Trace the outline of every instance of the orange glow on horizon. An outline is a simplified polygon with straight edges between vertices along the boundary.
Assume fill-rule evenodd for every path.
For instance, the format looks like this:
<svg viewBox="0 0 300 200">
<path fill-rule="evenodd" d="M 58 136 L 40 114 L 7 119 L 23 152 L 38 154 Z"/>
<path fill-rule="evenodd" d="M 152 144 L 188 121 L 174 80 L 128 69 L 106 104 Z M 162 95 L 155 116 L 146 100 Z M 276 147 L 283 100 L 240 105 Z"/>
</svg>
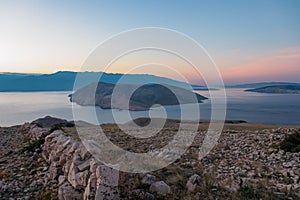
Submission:
<svg viewBox="0 0 300 200">
<path fill-rule="evenodd" d="M 295 77 L 300 75 L 300 47 L 297 46 L 279 50 L 273 53 L 273 55 L 254 59 L 248 63 L 238 64 L 234 66 L 222 66 L 222 63 L 218 63 L 220 67 L 220 71 L 225 82 L 234 82 L 241 83 L 239 82 L 271 81 L 287 80 L 291 76 Z M 42 67 L 34 67 L 26 68 L 14 67 L 2 69 L 0 67 L 0 72 L 25 73 L 46 74 L 50 74 L 59 71 L 80 71 L 80 67 L 61 65 L 62 67 L 52 67 L 48 66 Z M 186 63 L 182 62 L 173 58 L 171 59 L 163 60 L 171 67 L 177 70 L 182 75 L 183 75 L 188 82 L 194 84 L 203 84 L 203 80 L 201 76 Z M 139 74 L 150 74 L 170 78 L 181 81 L 185 81 L 174 73 L 172 73 L 165 68 L 158 66 L 155 68 L 143 71 L 134 71 L 128 73 Z M 127 73 L 131 66 L 131 65 L 135 66 L 142 63 L 143 60 L 124 60 L 128 62 L 118 62 L 108 70 L 105 72 L 110 73 Z"/>
<path fill-rule="evenodd" d="M 295 48 L 292 49 L 294 50 L 289 53 L 285 50 L 282 50 L 280 55 L 275 55 L 263 58 L 258 59 L 254 61 L 240 65 L 232 67 L 224 68 L 221 72 L 224 80 L 241 79 L 259 79 L 262 81 L 270 80 L 277 81 L 274 77 L 288 77 L 292 75 L 300 75 L 300 53 L 295 52 Z M 298 48 L 299 52 L 300 52 L 300 48 Z"/>
</svg>

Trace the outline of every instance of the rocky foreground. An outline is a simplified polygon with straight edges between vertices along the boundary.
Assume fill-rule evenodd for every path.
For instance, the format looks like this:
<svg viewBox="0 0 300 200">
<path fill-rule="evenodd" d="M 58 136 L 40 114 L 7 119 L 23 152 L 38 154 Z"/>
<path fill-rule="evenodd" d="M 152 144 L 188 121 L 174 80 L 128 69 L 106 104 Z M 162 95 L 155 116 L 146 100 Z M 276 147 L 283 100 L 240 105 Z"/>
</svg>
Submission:
<svg viewBox="0 0 300 200">
<path fill-rule="evenodd" d="M 282 142 L 291 135 L 299 136 L 299 130 L 295 128 L 256 127 L 256 128 L 239 125 L 226 126 L 219 140 L 218 144 L 206 157 L 199 161 L 198 156 L 199 148 L 205 135 L 205 129 L 201 125 L 193 143 L 185 154 L 175 162 L 167 167 L 147 174 L 133 174 L 116 171 L 104 165 L 93 157 L 82 144 L 72 124 L 65 121 L 53 120 L 36 121 L 30 124 L 0 129 L 0 199 L 129 199 L 300 199 L 300 154 L 296 147 L 290 151 L 286 143 L 283 149 Z M 136 152 L 149 150 L 149 145 L 153 148 L 163 146 L 172 138 L 178 127 L 178 122 L 170 121 L 154 139 L 147 139 L 132 141 L 131 137 L 124 135 L 117 125 L 102 125 L 107 137 L 117 145 L 125 149 Z"/>
</svg>

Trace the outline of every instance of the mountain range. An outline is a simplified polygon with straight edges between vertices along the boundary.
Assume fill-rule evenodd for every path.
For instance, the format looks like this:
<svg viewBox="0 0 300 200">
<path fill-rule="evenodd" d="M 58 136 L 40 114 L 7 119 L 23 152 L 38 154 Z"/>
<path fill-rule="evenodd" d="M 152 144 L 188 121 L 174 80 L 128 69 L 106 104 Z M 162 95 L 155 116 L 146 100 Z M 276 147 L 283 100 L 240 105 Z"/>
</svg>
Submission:
<svg viewBox="0 0 300 200">
<path fill-rule="evenodd" d="M 161 84 L 169 85 L 186 89 L 190 87 L 190 85 L 186 83 L 168 78 L 153 75 L 145 74 L 125 74 L 127 75 L 116 73 L 118 74 L 99 72 L 83 72 L 63 71 L 59 71 L 51 74 L 36 74 L 14 73 L 0 73 L 0 92 L 26 92 L 49 91 L 73 91 L 88 85 L 94 82 L 100 82 L 112 84 L 116 84 L 120 79 L 125 77 L 126 79 L 122 84 L 142 85 L 146 83 Z M 300 83 L 278 82 L 260 82 L 258 83 L 251 83 L 232 85 L 226 85 L 226 88 L 257 88 L 269 86 L 282 85 L 297 85 Z M 193 90 L 208 90 L 207 86 L 196 85 L 192 85 Z M 79 84 L 76 84 L 76 88 L 74 88 L 74 83 L 78 74 L 79 74 L 81 78 Z M 214 88 L 209 88 L 210 90 L 214 90 Z M 101 76 L 100 80 L 97 79 Z"/>
<path fill-rule="evenodd" d="M 0 73 L 0 92 L 24 92 L 47 91 L 72 91 L 98 81 L 104 83 L 115 84 L 122 78 L 127 78 L 121 84 L 127 84 L 142 85 L 146 83 L 160 84 L 164 84 L 187 89 L 189 86 L 189 84 L 171 79 L 152 75 L 144 74 L 116 74 L 100 72 L 81 72 L 63 71 L 59 71 L 52 74 L 30 74 L 8 73 Z M 80 82 L 76 84 L 76 88 L 74 88 L 74 83 L 78 74 L 79 74 Z M 195 87 L 205 89 L 205 87 L 197 85 L 194 85 Z M 100 80 L 97 79 L 101 76 Z"/>
</svg>

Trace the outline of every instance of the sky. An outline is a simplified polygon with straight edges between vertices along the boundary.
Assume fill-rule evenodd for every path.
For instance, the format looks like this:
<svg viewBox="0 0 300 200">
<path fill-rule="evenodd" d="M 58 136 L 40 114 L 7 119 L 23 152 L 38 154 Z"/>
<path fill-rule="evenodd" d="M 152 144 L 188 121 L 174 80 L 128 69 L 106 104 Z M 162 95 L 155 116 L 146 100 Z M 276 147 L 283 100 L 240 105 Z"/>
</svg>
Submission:
<svg viewBox="0 0 300 200">
<path fill-rule="evenodd" d="M 300 82 L 300 0 L 254 0 L 248 1 L 230 0 L 226 1 L 218 0 L 203 1 L 199 0 L 143 0 L 103 0 L 99 1 L 59 0 L 0 0 L 0 72 L 50 73 L 61 70 L 69 70 L 78 71 L 84 61 L 93 49 L 102 42 L 111 36 L 127 30 L 144 27 L 159 27 L 171 29 L 181 32 L 191 37 L 204 47 L 219 68 L 225 83 L 240 83 L 266 81 L 287 81 Z M 178 66 L 193 83 L 197 83 L 197 78 L 193 77 L 193 73 L 186 73 L 186 67 L 182 64 Z M 169 73 L 161 68 L 154 73 L 164 76 Z M 124 72 L 124 67 L 120 63 L 113 72 Z"/>
</svg>

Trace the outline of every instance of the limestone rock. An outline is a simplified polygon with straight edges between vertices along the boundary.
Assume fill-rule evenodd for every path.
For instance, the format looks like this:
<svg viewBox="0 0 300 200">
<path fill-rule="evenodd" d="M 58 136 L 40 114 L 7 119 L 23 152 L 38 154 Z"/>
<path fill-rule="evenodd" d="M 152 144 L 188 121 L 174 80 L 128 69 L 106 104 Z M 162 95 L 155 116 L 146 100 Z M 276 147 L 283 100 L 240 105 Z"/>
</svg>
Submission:
<svg viewBox="0 0 300 200">
<path fill-rule="evenodd" d="M 59 175 L 58 181 L 59 185 L 61 185 L 65 182 L 66 178 L 65 176 L 61 175 L 60 177 Z"/>
<path fill-rule="evenodd" d="M 75 176 L 75 180 L 76 184 L 75 186 L 76 190 L 78 188 L 85 188 L 87 184 L 88 176 L 88 171 L 86 170 L 87 171 L 77 173 Z"/>
<path fill-rule="evenodd" d="M 91 159 L 89 159 L 87 160 L 78 166 L 79 171 L 83 171 L 89 169 L 90 167 L 90 165 Z"/>
<path fill-rule="evenodd" d="M 112 200 L 119 199 L 118 180 L 119 182 L 119 171 L 107 166 L 102 164 L 103 165 L 98 166 L 96 170 L 97 184 L 97 188 L 96 192 L 95 199 L 105 199 Z"/>
<path fill-rule="evenodd" d="M 151 184 L 150 188 L 150 192 L 165 196 L 171 193 L 171 190 L 169 186 L 163 181 L 158 181 L 160 182 L 155 182 Z"/>
<path fill-rule="evenodd" d="M 76 188 L 77 184 L 76 179 L 77 168 L 74 163 L 72 163 L 69 170 L 68 176 L 68 180 L 73 187 Z"/>
<path fill-rule="evenodd" d="M 81 194 L 73 188 L 70 184 L 71 183 L 66 182 L 61 186 L 59 187 L 58 192 L 58 199 L 61 200 L 81 200 L 83 199 L 83 195 Z"/>
<path fill-rule="evenodd" d="M 141 182 L 142 184 L 146 185 L 150 185 L 156 181 L 156 177 L 154 175 L 148 174 L 144 176 Z"/>
<path fill-rule="evenodd" d="M 187 188 L 189 192 L 193 192 L 195 189 L 198 184 L 199 186 L 200 180 L 200 176 L 197 174 L 195 174 L 191 176 L 188 181 L 186 185 Z"/>
</svg>

